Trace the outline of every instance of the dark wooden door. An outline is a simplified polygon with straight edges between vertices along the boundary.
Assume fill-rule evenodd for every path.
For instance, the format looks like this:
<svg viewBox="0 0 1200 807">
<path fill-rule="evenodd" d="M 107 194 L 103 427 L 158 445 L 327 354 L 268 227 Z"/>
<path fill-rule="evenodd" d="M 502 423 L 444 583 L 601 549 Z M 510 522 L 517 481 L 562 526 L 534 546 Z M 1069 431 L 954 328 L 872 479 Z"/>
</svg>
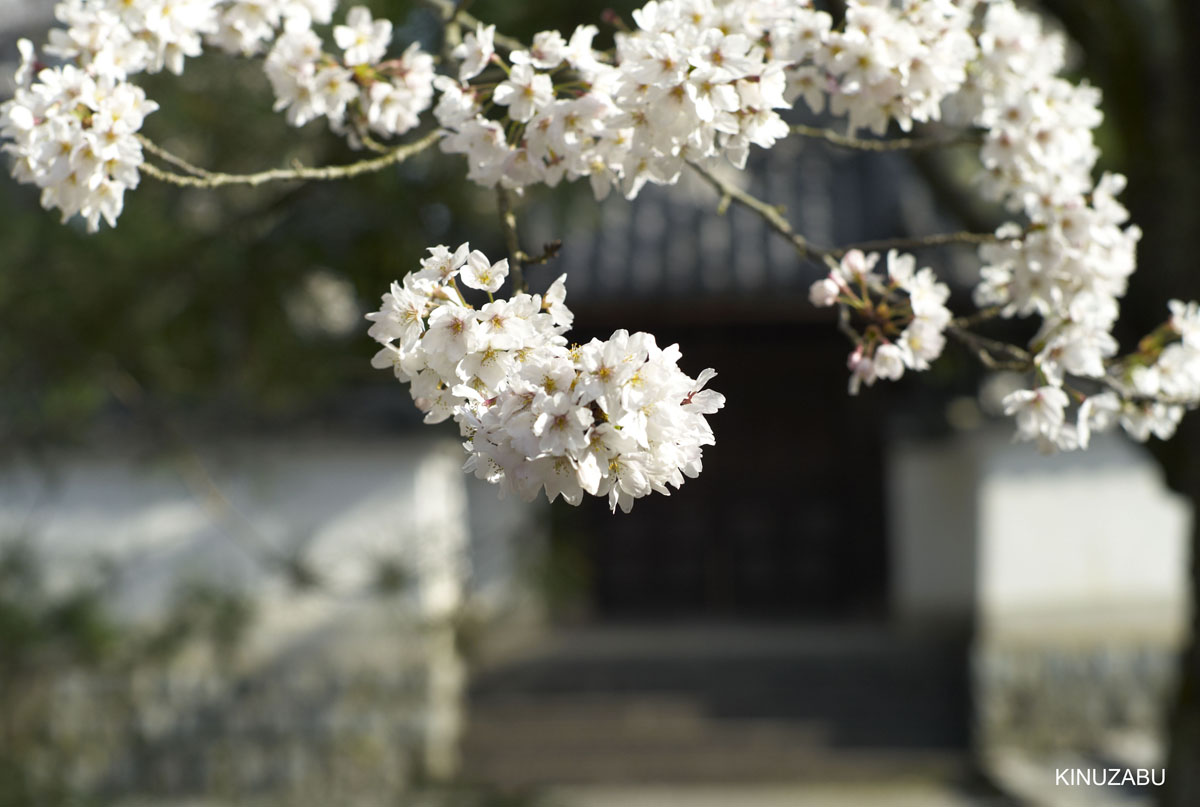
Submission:
<svg viewBox="0 0 1200 807">
<path fill-rule="evenodd" d="M 711 385 L 727 396 L 726 407 L 711 418 L 718 444 L 705 449 L 705 471 L 668 497 L 654 495 L 637 501 L 631 514 L 608 514 L 606 503 L 593 500 L 567 514 L 566 530 L 586 547 L 593 608 L 602 617 L 826 617 L 880 614 L 885 600 L 886 557 L 879 397 L 848 398 L 845 392 L 847 343 L 826 326 L 748 323 L 729 328 L 657 326 L 641 326 L 658 334 L 662 345 L 677 340 L 683 351 L 683 368 L 693 376 L 708 365 L 720 373 Z"/>
</svg>

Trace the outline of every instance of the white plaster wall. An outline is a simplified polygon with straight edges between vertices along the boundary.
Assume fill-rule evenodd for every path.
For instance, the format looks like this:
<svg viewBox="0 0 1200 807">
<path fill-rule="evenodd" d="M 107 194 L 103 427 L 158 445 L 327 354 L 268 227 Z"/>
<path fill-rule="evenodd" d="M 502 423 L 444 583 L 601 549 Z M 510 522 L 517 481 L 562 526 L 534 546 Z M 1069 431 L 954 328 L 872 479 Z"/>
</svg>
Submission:
<svg viewBox="0 0 1200 807">
<path fill-rule="evenodd" d="M 979 543 L 980 622 L 985 629 L 1012 633 L 1058 631 L 1078 635 L 1083 631 L 1112 637 L 1125 632 L 1168 639 L 1182 635 L 1189 610 L 1188 579 L 1191 513 L 1185 500 L 1167 489 L 1157 466 L 1144 449 L 1115 435 L 1095 442 L 1087 452 L 1044 457 L 1021 446 L 992 441 L 980 460 Z"/>
<path fill-rule="evenodd" d="M 892 564 L 891 596 L 896 617 L 911 622 L 975 620 L 985 633 L 1060 633 L 1064 635 L 1133 633 L 1143 638 L 1177 639 L 1186 626 L 1189 597 L 1187 577 L 1191 516 L 1187 502 L 1167 489 L 1157 466 L 1143 448 L 1116 435 L 1102 435 L 1088 451 L 1043 457 L 1030 444 L 1014 444 L 1003 429 L 983 429 L 938 442 L 899 441 L 894 447 L 889 468 L 889 500 Z"/>
<path fill-rule="evenodd" d="M 120 617 L 133 623 L 150 621 L 164 613 L 177 586 L 194 581 L 218 584 L 250 595 L 264 618 L 294 628 L 370 592 L 381 561 L 394 562 L 410 572 L 413 584 L 397 601 L 397 610 L 419 620 L 435 620 L 451 614 L 461 603 L 468 566 L 467 501 L 459 446 L 453 442 L 400 439 L 309 438 L 289 441 L 242 441 L 206 446 L 194 453 L 150 458 L 118 449 L 61 457 L 42 467 L 13 463 L 0 468 L 0 543 L 26 539 L 43 561 L 51 590 L 62 592 L 90 579 L 103 564 L 116 572 L 110 603 Z M 301 557 L 322 583 L 315 595 L 300 598 L 272 558 Z"/>
<path fill-rule="evenodd" d="M 395 437 L 305 437 L 286 440 L 234 440 L 204 445 L 186 453 L 154 456 L 121 446 L 61 455 L 40 466 L 13 461 L 0 466 L 0 546 L 23 541 L 41 561 L 50 591 L 64 594 L 108 574 L 103 590 L 115 615 L 129 625 L 150 625 L 166 615 L 180 586 L 197 581 L 246 595 L 254 615 L 237 661 L 238 673 L 289 681 L 300 687 L 311 678 L 327 689 L 348 681 L 417 682 L 405 701 L 380 704 L 379 718 L 397 735 L 419 742 L 426 775 L 452 777 L 457 764 L 465 673 L 451 621 L 465 601 L 470 577 L 470 535 L 467 488 L 459 442 Z M 397 594 L 380 595 L 375 589 L 380 561 L 395 563 L 408 573 L 407 585 Z M 299 556 L 321 582 L 313 588 L 296 588 L 277 560 Z M 198 656 L 171 681 L 200 680 L 211 673 Z M 202 689 L 176 706 L 184 717 L 206 698 Z M 340 720 L 337 704 L 327 720 Z M 491 535 L 499 543 L 511 536 Z"/>
</svg>

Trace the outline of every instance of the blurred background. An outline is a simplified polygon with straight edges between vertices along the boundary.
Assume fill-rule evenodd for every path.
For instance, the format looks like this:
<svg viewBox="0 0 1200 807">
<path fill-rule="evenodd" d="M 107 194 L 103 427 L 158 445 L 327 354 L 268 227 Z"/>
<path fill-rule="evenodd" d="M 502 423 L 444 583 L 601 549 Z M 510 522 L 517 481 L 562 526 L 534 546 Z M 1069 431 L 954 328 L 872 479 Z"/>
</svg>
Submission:
<svg viewBox="0 0 1200 807">
<path fill-rule="evenodd" d="M 343 183 L 179 191 L 148 181 L 128 196 L 119 229 L 91 236 L 41 210 L 30 188 L 0 181 L 0 806 L 84 804 L 776 806 L 924 807 L 1025 804 L 1200 804 L 1200 657 L 1192 644 L 1199 428 L 1189 420 L 1174 442 L 1144 448 L 1113 436 L 1085 454 L 1047 458 L 1010 443 L 1011 428 L 993 409 L 1008 380 L 984 380 L 966 353 L 953 349 L 922 378 L 846 396 L 845 343 L 830 317 L 804 302 L 817 273 L 740 208 L 718 216 L 715 193 L 689 181 L 596 205 L 587 186 L 530 192 L 520 208 L 525 250 L 562 238 L 558 259 L 528 271 L 535 291 L 566 271 L 578 342 L 625 327 L 681 344 L 685 372 L 714 367 L 728 406 L 711 419 L 718 436 L 699 479 L 614 517 L 603 502 L 524 506 L 466 478 L 454 426 L 424 427 L 404 387 L 372 368 L 363 313 L 436 242 L 503 252 L 493 194 L 465 183 L 463 161 L 429 152 L 390 171 Z M 1200 297 L 1192 236 L 1200 222 L 1200 60 L 1189 38 L 1200 31 L 1200 10 L 1189 0 L 1047 0 L 1043 6 L 1077 43 L 1073 70 L 1105 91 L 1104 168 L 1129 174 L 1127 201 L 1146 235 L 1120 334 L 1129 343 L 1164 320 L 1166 299 Z M 786 210 L 799 230 L 821 244 L 995 226 L 1002 213 L 971 198 L 972 153 L 860 154 L 796 137 L 754 157 L 740 183 Z M 317 123 L 297 132 L 270 110 L 270 89 L 257 66 L 213 54 L 193 62 L 183 77 L 149 77 L 148 136 L 199 165 L 230 171 L 350 161 L 355 155 Z M 477 0 L 471 12 L 519 38 L 631 11 L 634 3 Z M 1167 789 L 1055 787 L 1055 768 L 1168 765 Z M 42 40 L 53 15 L 50 0 L 0 0 L 0 60 L 15 63 L 18 36 Z M 371 10 L 397 21 L 396 40 L 436 46 L 437 19 L 415 3 L 373 0 Z M 921 254 L 966 304 L 977 266 L 969 250 Z"/>
</svg>

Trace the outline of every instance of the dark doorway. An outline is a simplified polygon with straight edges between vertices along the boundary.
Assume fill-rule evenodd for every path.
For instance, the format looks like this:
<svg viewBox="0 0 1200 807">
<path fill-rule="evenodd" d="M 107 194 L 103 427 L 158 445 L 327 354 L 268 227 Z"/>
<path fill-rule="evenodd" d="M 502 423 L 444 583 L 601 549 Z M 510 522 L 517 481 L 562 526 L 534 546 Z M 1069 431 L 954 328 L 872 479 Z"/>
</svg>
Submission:
<svg viewBox="0 0 1200 807">
<path fill-rule="evenodd" d="M 886 564 L 882 460 L 878 394 L 849 399 L 845 392 L 847 342 L 827 323 L 755 323 L 752 310 L 728 327 L 654 322 L 654 314 L 624 311 L 620 321 L 657 334 L 660 344 L 680 343 L 683 369 L 693 376 L 709 365 L 720 373 L 712 385 L 727 397 L 726 409 L 711 417 L 718 445 L 706 448 L 704 472 L 668 498 L 656 494 L 637 501 L 631 514 L 609 516 L 606 503 L 595 499 L 566 515 L 567 540 L 585 548 L 592 612 L 600 618 L 857 618 L 881 616 L 885 602 Z M 581 317 L 581 333 L 606 337 L 608 332 Z"/>
</svg>

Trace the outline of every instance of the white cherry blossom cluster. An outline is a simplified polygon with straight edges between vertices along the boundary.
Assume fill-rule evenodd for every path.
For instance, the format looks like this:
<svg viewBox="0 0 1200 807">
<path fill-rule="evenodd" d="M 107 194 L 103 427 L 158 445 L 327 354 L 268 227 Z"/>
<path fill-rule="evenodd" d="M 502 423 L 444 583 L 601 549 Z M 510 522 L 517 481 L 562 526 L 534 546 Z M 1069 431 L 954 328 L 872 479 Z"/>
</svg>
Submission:
<svg viewBox="0 0 1200 807">
<path fill-rule="evenodd" d="M 983 192 L 1025 216 L 1028 224 L 1007 223 L 997 231 L 998 243 L 981 246 L 982 279 L 974 295 L 979 307 L 997 306 L 1004 317 L 1039 315 L 1043 324 L 1031 343 L 1040 386 L 1010 397 L 1008 408 L 1018 413 L 1018 437 L 1065 450 L 1086 447 L 1091 429 L 1115 422 L 1105 414 L 1114 408 L 1107 393 L 1094 404 L 1082 403 L 1073 428 L 1062 425 L 1069 396 L 1061 390 L 1071 376 L 1103 380 L 1119 347 L 1112 333 L 1129 277 L 1136 269 L 1136 247 L 1141 234 L 1137 226 L 1127 226 L 1128 212 L 1117 198 L 1125 186 L 1125 177 L 1106 173 L 1096 183 L 1092 174 L 1099 155 L 1092 132 L 1102 121 L 1099 92 L 1085 84 L 1075 85 L 1059 76 L 1066 62 L 1063 37 L 1045 31 L 1039 17 L 1007 0 L 995 0 L 988 4 L 979 38 L 980 60 L 956 102 L 958 113 L 985 132 L 980 155 L 984 167 Z M 1144 429 L 1131 430 L 1144 439 Z"/>
<path fill-rule="evenodd" d="M 139 87 L 105 74 L 97 76 L 72 65 L 38 69 L 34 48 L 27 39 L 19 43 L 22 56 L 14 97 L 0 105 L 0 138 L 7 141 L 3 148 L 12 158 L 14 176 L 20 181 L 34 184 L 41 189 L 41 204 L 47 209 L 60 209 L 64 221 L 81 214 L 91 232 L 97 231 L 101 217 L 113 227 L 122 210 L 125 191 L 138 185 L 143 152 L 136 135 L 146 115 L 158 108 Z"/>
<path fill-rule="evenodd" d="M 618 81 L 614 98 L 621 111 L 616 123 L 629 129 L 630 150 L 622 165 L 626 186 L 648 179 L 675 182 L 684 162 L 726 157 L 738 167 L 744 167 L 751 143 L 768 149 L 789 133 L 777 110 L 787 108 L 785 64 L 771 49 L 771 31 L 792 21 L 807 4 L 734 0 L 720 4 L 701 0 L 653 0 L 632 15 L 638 30 L 617 36 Z"/>
<path fill-rule="evenodd" d="M 1170 317 L 1167 323 L 1143 340 L 1137 352 L 1109 368 L 1105 381 L 1110 389 L 1088 396 L 1075 390 L 1065 391 L 1062 383 L 1050 383 L 1034 390 L 1020 390 L 1012 393 L 1004 400 L 1006 412 L 1017 416 L 1018 438 L 1037 441 L 1043 450 L 1086 448 L 1091 433 L 1105 430 L 1118 423 L 1135 439 L 1145 442 L 1152 436 L 1165 440 L 1172 436 L 1186 411 L 1200 404 L 1200 307 L 1197 303 L 1174 300 L 1169 303 Z M 1073 398 L 1077 403 L 1074 423 L 1069 422 L 1068 414 Z"/>
<path fill-rule="evenodd" d="M 12 159 L 12 173 L 18 180 L 39 186 L 43 207 L 60 209 L 65 221 L 80 214 L 93 233 L 102 219 L 114 227 L 123 207 L 125 191 L 138 186 L 143 152 L 137 136 L 146 115 L 159 107 L 128 79 L 142 72 L 182 72 L 185 58 L 200 55 L 205 37 L 239 50 L 252 51 L 247 38 L 272 38 L 277 27 L 290 20 L 327 20 L 337 0 L 63 0 L 55 6 L 55 16 L 63 26 L 49 31 L 46 53 L 67 62 L 54 68 L 41 63 L 29 41 L 20 41 L 21 63 L 16 75 L 14 96 L 0 105 L 0 138 Z M 235 46 L 230 31 L 241 31 Z"/>
<path fill-rule="evenodd" d="M 46 52 L 64 63 L 47 67 L 23 39 L 14 97 L 0 104 L 0 136 L 17 179 L 40 187 L 44 206 L 84 218 L 90 231 L 118 220 L 126 190 L 137 186 L 144 157 L 138 131 L 156 105 L 130 80 L 143 72 L 180 71 L 209 44 L 242 55 L 261 55 L 279 108 L 296 127 L 321 117 L 355 146 L 411 131 L 432 105 L 446 152 L 465 154 L 471 181 L 510 189 L 587 178 L 598 199 L 615 187 L 632 199 L 646 183 L 673 184 L 689 162 L 706 168 L 719 159 L 743 168 L 751 145 L 768 148 L 790 131 L 779 114 L 797 99 L 844 120 L 851 133 L 941 120 L 980 137 L 981 193 L 1004 204 L 1016 217 L 979 250 L 983 266 L 973 299 L 986 316 L 1038 317 L 1041 325 L 1027 348 L 1033 383 L 1005 399 L 1019 437 L 1056 449 L 1085 448 L 1093 432 L 1119 423 L 1137 439 L 1170 436 L 1184 411 L 1200 403 L 1196 304 L 1173 301 L 1171 320 L 1124 358 L 1112 333 L 1135 260 L 1140 232 L 1119 200 L 1126 179 L 1108 173 L 1096 179 L 1099 91 L 1063 78 L 1066 42 L 1013 0 L 847 0 L 840 23 L 807 0 L 652 0 L 632 14 L 634 28 L 618 31 L 612 53 L 594 49 L 595 26 L 537 33 L 528 47 L 497 53 L 495 27 L 482 24 L 467 32 L 438 76 L 434 59 L 415 44 L 389 59 L 393 25 L 359 5 L 331 30 L 337 53 L 329 53 L 314 26 L 333 24 L 338 0 L 59 0 Z M 450 339 L 433 333 L 452 310 L 471 334 L 490 328 L 458 292 L 456 278 L 494 294 L 504 277 L 504 263 L 484 266 L 480 254 L 443 251 L 394 289 L 372 332 L 378 336 L 407 323 L 380 355 L 425 363 L 402 371 L 429 416 L 467 423 L 476 470 L 527 496 L 532 488 L 576 500 L 585 492 L 611 496 L 615 506 L 678 481 L 699 468 L 699 447 L 712 439 L 696 402 L 716 399 L 684 385 L 671 348 L 660 350 L 647 335 L 622 335 L 572 352 L 561 338 L 569 318 L 559 283 L 544 297 L 521 295 L 487 304 L 508 308 L 513 332 Z M 814 304 L 847 308 L 862 321 L 850 359 L 852 389 L 926 368 L 942 351 L 950 319 L 947 288 L 910 256 L 891 252 L 879 273 L 880 255 L 851 251 L 810 292 Z M 568 363 L 585 398 L 570 400 L 589 447 L 542 448 L 538 409 L 525 432 L 518 426 L 534 407 L 523 371 L 533 354 Z M 625 354 L 637 380 L 666 378 L 645 395 L 597 389 L 586 363 L 609 348 Z M 559 476 L 542 478 L 551 458 Z M 434 278 L 433 266 L 458 263 Z"/>
<path fill-rule="evenodd" d="M 942 102 L 965 84 L 968 70 L 979 50 L 970 30 L 976 0 L 904 0 L 898 4 L 882 0 L 850 0 L 846 5 L 844 26 L 832 31 L 832 19 L 826 11 L 802 10 L 772 33 L 781 55 L 791 63 L 788 73 L 789 98 L 802 97 L 813 112 L 822 112 L 827 104 L 834 115 L 847 117 L 850 131 L 866 128 L 878 135 L 884 134 L 890 121 L 895 120 L 903 131 L 911 130 L 913 123 L 940 120 Z"/>
<path fill-rule="evenodd" d="M 556 32 L 539 32 L 530 50 L 510 53 L 511 67 L 495 53 L 494 26 L 479 26 L 475 32 L 467 34 L 453 54 L 460 62 L 457 79 L 442 75 L 435 82 L 441 94 L 433 114 L 448 134 L 441 142 L 442 151 L 466 155 L 469 179 L 484 186 L 522 187 L 540 182 L 555 186 L 565 176 L 571 180 L 605 170 L 608 162 L 605 154 L 617 146 L 607 143 L 608 121 L 616 112 L 606 88 L 612 83 L 612 67 L 599 62 L 590 44 L 598 29 L 581 25 L 567 42 Z M 556 89 L 554 74 L 576 74 L 569 91 Z M 610 188 L 610 180 L 601 172 L 594 187 L 599 197 Z M 496 120 L 484 114 L 487 108 L 502 108 L 505 117 Z"/>
<path fill-rule="evenodd" d="M 1120 414 L 1123 427 L 1138 440 L 1145 440 L 1152 434 L 1163 440 L 1172 436 L 1186 409 L 1200 404 L 1200 304 L 1173 300 L 1168 304 L 1171 315 L 1167 323 L 1149 338 L 1147 345 L 1117 372 L 1117 385 L 1126 395 Z"/>
<path fill-rule="evenodd" d="M 961 95 L 956 100 L 957 117 L 982 128 L 986 138 L 980 155 L 987 170 L 983 189 L 993 198 L 1005 201 L 1011 209 L 1031 212 L 1064 204 L 1092 191 L 1092 172 L 1099 154 L 1092 132 L 1102 121 L 1099 90 L 1084 83 L 1076 85 L 1059 76 L 1065 66 L 1065 43 L 1061 35 L 1045 30 L 1037 14 L 1017 7 L 1011 0 L 995 0 L 988 4 L 979 39 L 979 59 Z"/>
<path fill-rule="evenodd" d="M 687 161 L 703 161 L 723 155 L 743 167 L 751 144 L 769 147 L 789 132 L 776 110 L 786 107 L 784 62 L 770 56 L 770 26 L 801 11 L 801 5 L 744 0 L 716 3 L 705 0 L 653 0 L 633 14 L 637 29 L 617 34 L 616 63 L 592 49 L 595 26 L 579 26 L 568 40 L 555 30 L 537 33 L 530 49 L 511 52 L 506 63 L 494 52 L 494 29 L 481 26 L 454 53 L 462 61 L 457 79 L 439 79 L 442 97 L 435 111 L 439 123 L 452 134 L 443 141 L 443 150 L 467 155 L 470 178 L 481 184 L 514 187 L 588 177 L 598 199 L 616 185 L 631 199 L 645 183 L 675 183 Z M 504 107 L 504 117 L 497 120 L 484 113 L 490 106 Z"/>
<path fill-rule="evenodd" d="M 339 0 L 220 0 L 215 32 L 211 33 L 209 40 L 226 51 L 249 56 L 259 53 L 274 40 L 279 30 L 301 30 L 310 28 L 314 24 L 330 24 Z"/>
<path fill-rule="evenodd" d="M 286 109 L 288 122 L 298 127 L 317 117 L 326 117 L 334 130 L 355 137 L 368 129 L 387 138 L 416 128 L 421 113 L 430 107 L 433 98 L 434 62 L 415 42 L 397 58 L 384 60 L 392 38 L 392 23 L 386 20 L 375 20 L 368 9 L 360 5 L 350 9 L 343 25 L 334 26 L 333 37 L 342 54 L 340 59 L 324 52 L 322 40 L 309 26 L 291 25 L 277 38 L 265 61 L 265 70 L 276 95 L 276 110 Z"/>
<path fill-rule="evenodd" d="M 410 384 L 412 397 L 430 424 L 453 418 L 466 439 L 467 471 L 529 501 L 544 490 L 551 502 L 558 497 L 577 505 L 585 493 L 608 498 L 611 508 L 628 512 L 635 499 L 657 492 L 665 494 L 702 470 L 702 447 L 714 443 L 706 417 L 723 406 L 724 397 L 703 387 L 716 374 L 708 369 L 694 380 L 678 369 L 678 346 L 660 348 L 650 334 L 616 331 L 608 340 L 568 346 L 564 334 L 574 317 L 565 304 L 565 276 L 560 277 L 544 295 L 517 294 L 508 299 L 494 299 L 508 272 L 507 259 L 496 263 L 464 244 L 452 251 L 443 246 L 433 247 L 418 271 L 393 284 L 380 310 L 367 316 L 373 323 L 368 334 L 384 345 L 372 362 L 377 368 L 392 368 L 397 378 Z M 489 301 L 477 309 L 467 302 L 460 287 L 486 292 Z"/>
<path fill-rule="evenodd" d="M 196 57 L 202 52 L 202 37 L 218 31 L 217 0 L 64 0 L 55 6 L 56 17 L 66 28 L 51 29 L 46 53 L 70 60 L 94 75 L 122 79 L 141 72 L 157 72 L 165 68 L 176 74 L 182 73 L 185 57 Z"/>
<path fill-rule="evenodd" d="M 878 0 L 850 0 L 843 30 L 831 31 L 832 17 L 807 3 L 784 0 L 653 0 L 633 13 L 634 31 L 618 33 L 613 64 L 590 48 L 596 28 L 581 25 L 568 40 L 553 30 L 536 35 L 532 49 L 509 53 L 510 68 L 494 51 L 494 28 L 481 26 L 454 53 L 462 62 L 457 80 L 438 80 L 443 95 L 436 112 L 440 124 L 454 134 L 442 143 L 445 150 L 467 155 L 472 179 L 482 184 L 516 187 L 588 176 L 599 199 L 615 184 L 631 198 L 647 183 L 675 183 L 686 162 L 703 162 L 722 156 L 743 168 L 752 144 L 767 148 L 789 133 L 779 113 L 799 94 L 818 112 L 828 101 L 835 115 L 848 115 L 851 128 L 868 127 L 881 134 L 892 119 L 908 130 L 913 122 L 939 119 L 942 99 L 960 89 L 977 48 L 968 31 L 974 1 L 912 0 L 896 5 Z M 492 63 L 502 66 L 508 76 L 471 83 Z M 484 114 L 491 105 L 506 107 L 506 120 Z"/>
<path fill-rule="evenodd" d="M 1075 422 L 1067 419 L 1072 397 L 1060 386 L 1047 384 L 1036 388 L 1013 391 L 1003 399 L 1004 413 L 1015 418 L 1017 430 L 1015 437 L 1019 440 L 1036 441 L 1041 451 L 1048 453 L 1060 450 L 1087 449 L 1092 433 L 1105 431 L 1111 428 L 1121 414 L 1123 405 L 1117 394 L 1108 391 L 1087 397 L 1075 408 Z"/>
<path fill-rule="evenodd" d="M 871 386 L 878 379 L 899 380 L 906 370 L 924 371 L 941 355 L 945 345 L 944 331 L 951 322 L 952 314 L 945 304 L 951 294 L 947 285 L 938 282 L 931 268 L 916 269 L 916 257 L 893 250 L 887 254 L 886 276 L 874 272 L 881 254 L 850 250 L 827 276 L 813 284 L 810 290 L 810 301 L 819 308 L 842 304 L 855 311 L 866 324 L 862 334 L 848 360 L 850 394 L 857 394 L 862 385 Z"/>
<path fill-rule="evenodd" d="M 145 117 L 159 107 L 126 79 L 133 74 L 167 68 L 179 74 L 185 57 L 200 53 L 202 33 L 213 30 L 213 0 L 183 0 L 170 4 L 149 0 L 65 0 L 55 6 L 56 18 L 67 27 L 51 29 L 46 53 L 69 62 L 53 68 L 41 62 L 31 42 L 23 39 L 18 43 L 21 59 L 14 81 L 14 96 L 0 105 L 0 139 L 11 158 L 13 177 L 41 188 L 41 204 L 47 209 L 60 209 L 64 221 L 81 214 L 90 232 L 96 232 L 102 219 L 114 227 L 123 207 L 125 190 L 138 186 L 143 153 L 137 134 Z"/>
<path fill-rule="evenodd" d="M 433 59 L 414 44 L 396 59 L 383 60 L 391 38 L 391 22 L 373 20 L 366 7 L 351 8 L 344 25 L 335 26 L 333 36 L 343 53 L 341 60 L 326 54 L 312 24 L 330 22 L 338 0 L 62 0 L 54 10 L 63 27 L 50 30 L 47 53 L 67 62 L 60 67 L 42 69 L 29 42 L 23 41 L 14 97 L 0 106 L 0 135 L 13 159 L 13 176 L 41 187 L 43 206 L 61 209 L 65 219 L 80 213 L 94 232 L 102 218 L 114 227 L 123 206 L 124 190 L 137 186 L 143 154 L 137 136 L 145 116 L 158 107 L 127 79 L 141 72 L 183 71 L 185 58 L 201 54 L 205 40 L 235 53 L 254 54 L 285 28 L 264 64 L 277 95 L 277 108 L 288 110 L 288 118 L 296 126 L 323 115 L 337 131 L 356 136 L 369 130 L 386 137 L 412 130 L 433 101 Z"/>
<path fill-rule="evenodd" d="M 165 68 L 176 74 L 182 73 L 185 58 L 200 56 L 205 40 L 232 53 L 256 54 L 283 28 L 309 28 L 313 23 L 328 24 L 338 0 L 59 0 L 54 13 L 64 27 L 50 30 L 47 54 L 70 60 L 93 74 L 123 78 L 142 72 L 157 72 Z"/>
</svg>

